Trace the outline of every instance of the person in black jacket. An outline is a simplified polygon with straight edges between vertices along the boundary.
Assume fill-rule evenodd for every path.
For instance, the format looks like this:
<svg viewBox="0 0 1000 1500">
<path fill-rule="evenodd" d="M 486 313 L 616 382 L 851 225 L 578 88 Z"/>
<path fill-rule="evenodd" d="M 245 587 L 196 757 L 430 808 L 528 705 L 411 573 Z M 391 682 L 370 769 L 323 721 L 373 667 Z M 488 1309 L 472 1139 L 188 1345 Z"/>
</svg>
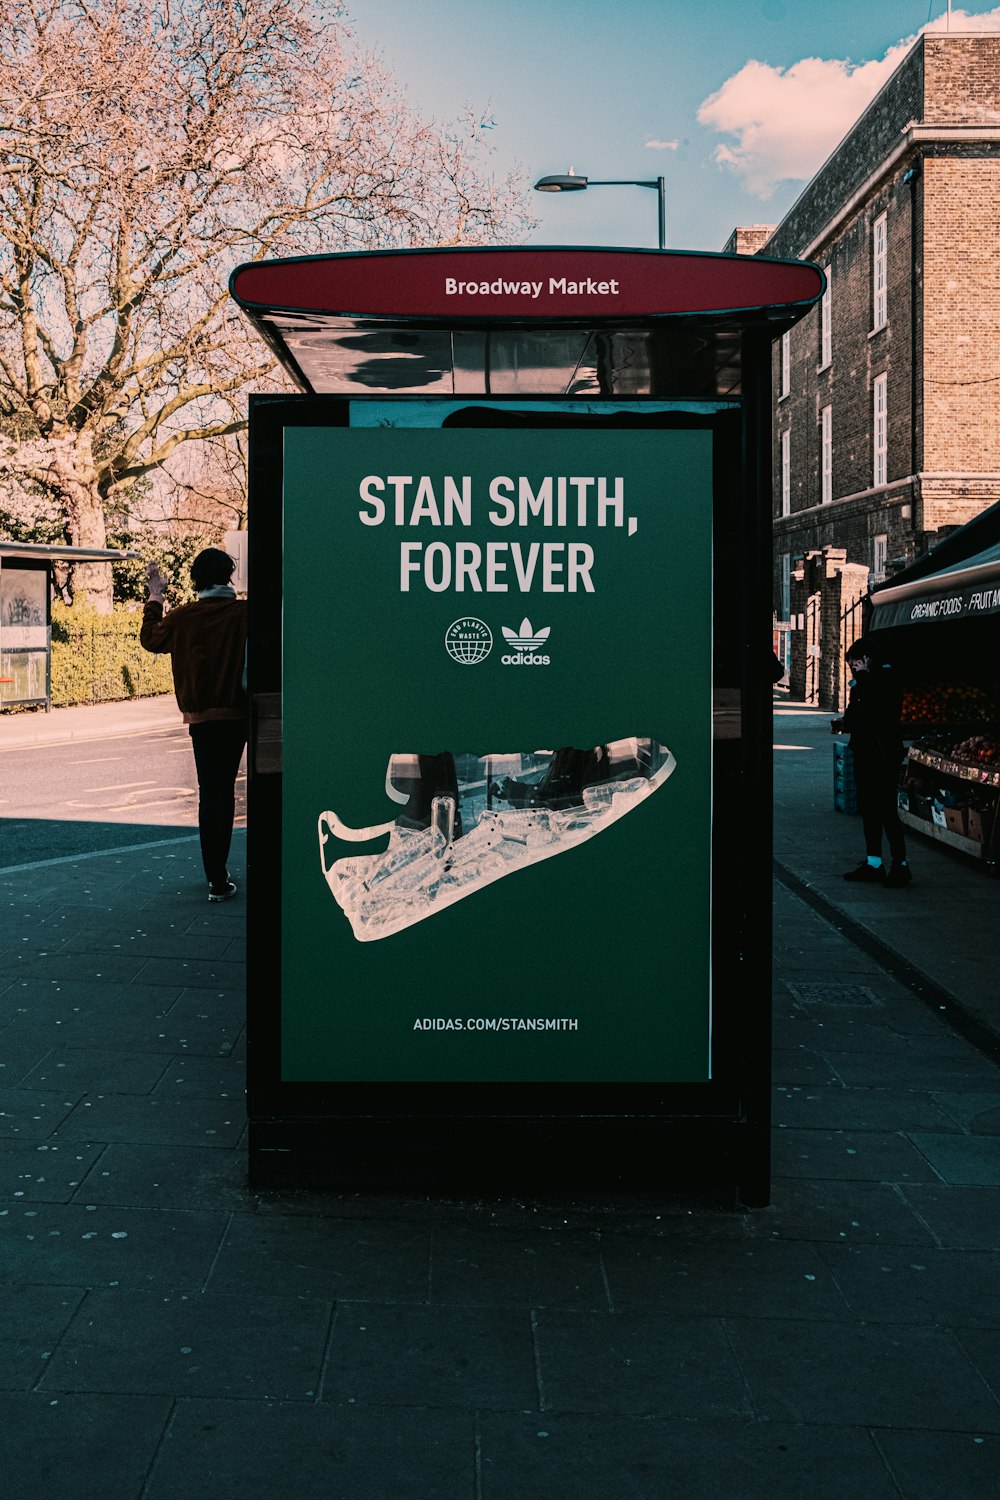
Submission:
<svg viewBox="0 0 1000 1500">
<path fill-rule="evenodd" d="M 148 597 L 139 640 L 148 652 L 170 654 L 176 697 L 192 741 L 199 790 L 198 819 L 203 866 L 209 883 L 208 902 L 225 902 L 237 893 L 227 867 L 235 816 L 235 784 L 247 739 L 248 713 L 244 679 L 247 630 L 247 603 L 238 599 L 230 581 L 235 565 L 233 559 L 220 549 L 208 548 L 197 554 L 190 568 L 198 600 L 164 613 L 165 581 L 154 563 L 147 570 Z"/>
<path fill-rule="evenodd" d="M 907 861 L 904 832 L 897 810 L 897 788 L 900 765 L 905 755 L 900 725 L 902 691 L 893 667 L 879 661 L 870 642 L 861 637 L 847 651 L 847 661 L 852 673 L 848 706 L 842 718 L 831 722 L 832 733 L 849 732 L 859 809 L 861 813 L 867 856 L 856 868 L 843 875 L 845 880 L 900 888 L 910 884 L 913 878 Z M 883 832 L 888 843 L 891 865 L 887 875 L 882 856 Z"/>
</svg>

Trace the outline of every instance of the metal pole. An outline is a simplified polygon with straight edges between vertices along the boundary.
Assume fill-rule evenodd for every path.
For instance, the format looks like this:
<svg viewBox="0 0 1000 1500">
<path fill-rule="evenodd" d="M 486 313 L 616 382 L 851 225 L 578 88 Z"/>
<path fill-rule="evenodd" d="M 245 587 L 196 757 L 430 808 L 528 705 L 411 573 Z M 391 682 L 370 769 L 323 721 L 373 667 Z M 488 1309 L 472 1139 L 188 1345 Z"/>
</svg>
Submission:
<svg viewBox="0 0 1000 1500">
<path fill-rule="evenodd" d="M 665 180 L 663 176 L 659 176 L 656 180 L 658 199 L 658 248 L 661 250 L 665 249 Z"/>
</svg>

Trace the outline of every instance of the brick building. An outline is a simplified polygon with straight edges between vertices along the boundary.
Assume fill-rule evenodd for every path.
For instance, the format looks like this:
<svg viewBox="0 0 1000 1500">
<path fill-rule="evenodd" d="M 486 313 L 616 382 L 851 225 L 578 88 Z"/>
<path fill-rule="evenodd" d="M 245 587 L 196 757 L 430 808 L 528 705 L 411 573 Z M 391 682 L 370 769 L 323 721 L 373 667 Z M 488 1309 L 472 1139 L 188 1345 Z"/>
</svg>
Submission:
<svg viewBox="0 0 1000 1500">
<path fill-rule="evenodd" d="M 787 620 L 796 561 L 815 553 L 870 570 L 874 582 L 898 559 L 907 561 L 1000 498 L 1000 277 L 996 264 L 1000 242 L 1000 34 L 934 34 L 922 36 L 783 219 L 765 238 L 760 225 L 736 231 L 727 248 L 814 260 L 825 268 L 829 284 L 823 303 L 776 344 L 774 360 L 774 453 L 775 609 Z"/>
</svg>

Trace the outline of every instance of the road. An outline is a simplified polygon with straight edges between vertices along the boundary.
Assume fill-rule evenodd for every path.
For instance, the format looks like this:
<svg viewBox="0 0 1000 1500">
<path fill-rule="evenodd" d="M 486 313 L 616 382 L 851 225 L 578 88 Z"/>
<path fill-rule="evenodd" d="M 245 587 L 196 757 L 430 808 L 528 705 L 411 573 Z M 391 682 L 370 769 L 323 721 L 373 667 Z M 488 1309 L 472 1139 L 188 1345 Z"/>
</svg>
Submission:
<svg viewBox="0 0 1000 1500">
<path fill-rule="evenodd" d="M 83 852 L 181 836 L 197 827 L 197 785 L 190 738 L 184 725 L 88 742 L 30 745 L 0 753 L 0 868 Z M 245 765 L 237 782 L 237 827 L 245 826 Z"/>
</svg>

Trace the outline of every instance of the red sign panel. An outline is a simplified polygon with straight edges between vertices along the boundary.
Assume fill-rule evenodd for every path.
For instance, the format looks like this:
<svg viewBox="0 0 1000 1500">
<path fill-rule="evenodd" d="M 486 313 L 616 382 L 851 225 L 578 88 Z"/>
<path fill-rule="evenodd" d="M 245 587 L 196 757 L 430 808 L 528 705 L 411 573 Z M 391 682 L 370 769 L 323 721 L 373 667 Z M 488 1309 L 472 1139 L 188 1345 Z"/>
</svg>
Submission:
<svg viewBox="0 0 1000 1500">
<path fill-rule="evenodd" d="M 699 253 L 562 248 L 516 248 L 413 251 L 343 255 L 255 263 L 238 268 L 231 279 L 232 294 L 243 306 L 334 314 L 482 320 L 492 318 L 622 318 L 741 310 L 809 304 L 819 297 L 823 285 L 821 271 L 811 264 Z"/>
</svg>

